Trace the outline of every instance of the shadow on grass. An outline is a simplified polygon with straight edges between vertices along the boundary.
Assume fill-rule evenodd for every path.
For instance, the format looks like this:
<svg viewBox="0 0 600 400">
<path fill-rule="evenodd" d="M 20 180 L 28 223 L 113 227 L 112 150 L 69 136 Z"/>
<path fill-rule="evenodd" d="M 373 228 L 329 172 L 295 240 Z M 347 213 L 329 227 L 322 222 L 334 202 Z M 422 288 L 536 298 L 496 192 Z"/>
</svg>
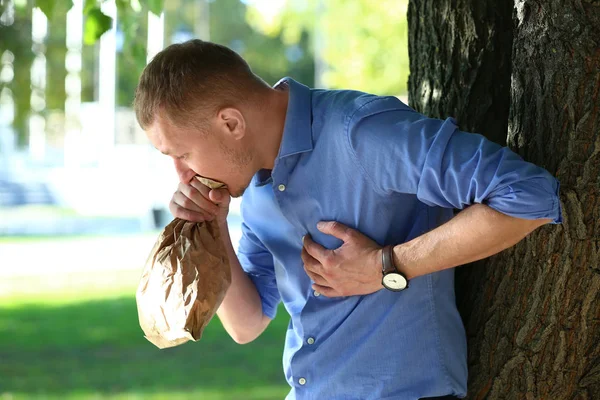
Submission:
<svg viewBox="0 0 600 400">
<path fill-rule="evenodd" d="M 35 304 L 0 308 L 0 393 L 14 393 L 62 397 L 74 393 L 91 393 L 109 395 L 130 392 L 140 393 L 209 391 L 214 392 L 250 389 L 261 387 L 270 388 L 279 394 L 273 398 L 283 398 L 288 391 L 281 365 L 284 337 L 288 321 L 287 313 L 281 308 L 277 317 L 260 338 L 251 344 L 239 345 L 231 340 L 216 317 L 210 323 L 199 342 L 186 344 L 175 348 L 160 350 L 145 340 L 138 324 L 136 304 L 132 296 L 54 306 Z"/>
</svg>

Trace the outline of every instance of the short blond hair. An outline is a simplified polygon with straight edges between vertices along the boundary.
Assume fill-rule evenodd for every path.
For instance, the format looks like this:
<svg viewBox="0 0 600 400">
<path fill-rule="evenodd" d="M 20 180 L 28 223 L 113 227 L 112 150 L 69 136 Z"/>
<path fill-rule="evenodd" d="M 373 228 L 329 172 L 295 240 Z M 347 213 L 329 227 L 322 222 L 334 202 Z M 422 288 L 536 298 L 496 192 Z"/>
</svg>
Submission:
<svg viewBox="0 0 600 400">
<path fill-rule="evenodd" d="M 145 68 L 136 89 L 133 105 L 138 122 L 144 130 L 152 125 L 159 111 L 176 124 L 187 125 L 191 120 L 198 119 L 198 112 L 214 111 L 227 106 L 235 106 L 247 99 L 257 87 L 268 87 L 268 85 L 253 73 L 245 60 L 232 50 L 220 44 L 194 39 L 183 43 L 171 45 L 159 52 Z"/>
</svg>

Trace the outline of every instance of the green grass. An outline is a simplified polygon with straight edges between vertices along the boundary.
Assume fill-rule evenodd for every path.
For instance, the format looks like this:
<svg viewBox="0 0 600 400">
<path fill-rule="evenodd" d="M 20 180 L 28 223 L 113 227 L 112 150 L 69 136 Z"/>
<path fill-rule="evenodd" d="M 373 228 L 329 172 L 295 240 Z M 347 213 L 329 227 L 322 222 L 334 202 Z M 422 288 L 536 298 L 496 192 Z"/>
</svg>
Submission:
<svg viewBox="0 0 600 400">
<path fill-rule="evenodd" d="M 142 233 L 141 234 L 136 232 L 132 233 L 127 233 L 116 235 L 114 233 L 100 234 L 91 234 L 69 235 L 34 235 L 12 236 L 0 236 L 0 244 L 29 243 L 44 241 L 75 241 L 88 240 L 98 238 L 114 237 L 117 236 L 124 237 L 137 236 L 135 237 L 146 236 L 157 237 L 160 231 L 156 230 Z"/>
<path fill-rule="evenodd" d="M 42 216 L 50 215 L 55 216 L 64 216 L 68 217 L 73 216 L 77 216 L 78 214 L 76 211 L 70 208 L 61 206 L 53 205 L 40 205 L 36 204 L 34 205 L 25 205 L 5 207 L 0 207 L 0 216 L 18 213 L 21 213 L 29 215 Z"/>
<path fill-rule="evenodd" d="M 158 350 L 144 338 L 138 323 L 134 293 L 136 287 L 101 284 L 89 285 L 89 277 L 82 276 L 81 284 L 46 290 L 42 283 L 20 278 L 11 283 L 15 285 L 40 285 L 36 294 L 26 296 L 11 294 L 0 298 L 0 399 L 228 399 L 283 399 L 289 390 L 284 378 L 281 363 L 284 337 L 288 321 L 287 313 L 283 309 L 259 339 L 247 345 L 239 345 L 232 341 L 216 316 L 205 330 L 201 340 L 170 349 Z"/>
<path fill-rule="evenodd" d="M 42 219 L 45 218 L 68 217 L 80 217 L 83 215 L 74 209 L 57 205 L 42 205 L 35 204 L 31 205 L 7 206 L 0 207 L 0 217 L 9 218 L 25 218 L 30 219 L 33 217 Z M 129 212 L 113 212 L 107 213 L 97 212 L 92 215 L 84 215 L 88 217 L 102 217 L 109 218 L 113 217 L 117 218 L 128 217 L 135 217 L 139 215 L 135 212 L 131 211 Z"/>
</svg>

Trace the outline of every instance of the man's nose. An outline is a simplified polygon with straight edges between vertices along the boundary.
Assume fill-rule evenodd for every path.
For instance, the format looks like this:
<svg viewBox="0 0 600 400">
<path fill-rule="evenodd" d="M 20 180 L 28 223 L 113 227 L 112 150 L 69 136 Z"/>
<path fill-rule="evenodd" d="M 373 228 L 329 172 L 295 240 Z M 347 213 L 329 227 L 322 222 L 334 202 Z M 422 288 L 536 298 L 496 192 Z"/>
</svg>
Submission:
<svg viewBox="0 0 600 400">
<path fill-rule="evenodd" d="M 188 184 L 189 184 L 191 180 L 196 174 L 194 171 L 185 165 L 185 163 L 180 160 L 176 159 L 174 159 L 174 165 L 181 183 Z"/>
</svg>

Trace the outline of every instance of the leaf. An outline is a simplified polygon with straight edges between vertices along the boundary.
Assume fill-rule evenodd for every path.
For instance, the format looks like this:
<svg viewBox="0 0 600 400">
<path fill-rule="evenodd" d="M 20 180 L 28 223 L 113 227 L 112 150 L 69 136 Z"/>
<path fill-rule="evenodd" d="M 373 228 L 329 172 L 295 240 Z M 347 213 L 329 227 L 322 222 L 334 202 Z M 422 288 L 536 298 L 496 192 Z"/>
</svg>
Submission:
<svg viewBox="0 0 600 400">
<path fill-rule="evenodd" d="M 146 64 L 146 59 L 147 55 L 146 50 L 146 46 L 143 44 L 138 42 L 134 42 L 131 48 L 131 54 L 135 65 L 138 70 L 143 69 Z"/>
<path fill-rule="evenodd" d="M 58 6 L 58 12 L 62 11 L 66 12 L 72 8 L 73 4 L 72 0 L 35 0 L 35 5 L 40 8 L 40 9 L 45 15 L 48 19 L 52 19 L 56 6 Z M 66 9 L 62 9 L 66 6 Z M 62 4 L 57 4 L 59 2 Z"/>
<path fill-rule="evenodd" d="M 116 4 L 118 12 L 118 15 L 125 12 L 125 13 L 129 11 L 130 8 L 131 10 L 130 4 L 130 0 L 116 0 Z"/>
<path fill-rule="evenodd" d="M 111 29 L 112 25 L 112 18 L 106 15 L 97 7 L 92 7 L 94 8 L 89 9 L 85 19 L 84 30 L 84 43 L 88 45 L 94 44 L 105 32 Z"/>
<path fill-rule="evenodd" d="M 53 14 L 55 4 L 55 0 L 35 0 L 35 5 L 40 8 L 41 11 L 45 14 L 48 19 L 52 19 L 51 18 Z"/>
<path fill-rule="evenodd" d="M 163 10 L 164 0 L 142 0 L 141 3 L 145 3 L 150 11 L 156 15 L 156 16 L 160 16 Z"/>
<path fill-rule="evenodd" d="M 87 15 L 92 8 L 94 8 L 98 7 L 98 1 L 96 0 L 85 0 L 84 4 L 83 13 L 85 15 Z"/>
<path fill-rule="evenodd" d="M 137 36 L 140 23 L 139 24 L 140 15 L 134 12 L 128 5 L 126 1 L 120 1 L 117 3 L 118 11 L 118 17 L 119 21 L 120 29 L 124 32 L 126 41 L 131 39 Z"/>
</svg>

